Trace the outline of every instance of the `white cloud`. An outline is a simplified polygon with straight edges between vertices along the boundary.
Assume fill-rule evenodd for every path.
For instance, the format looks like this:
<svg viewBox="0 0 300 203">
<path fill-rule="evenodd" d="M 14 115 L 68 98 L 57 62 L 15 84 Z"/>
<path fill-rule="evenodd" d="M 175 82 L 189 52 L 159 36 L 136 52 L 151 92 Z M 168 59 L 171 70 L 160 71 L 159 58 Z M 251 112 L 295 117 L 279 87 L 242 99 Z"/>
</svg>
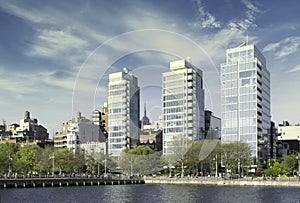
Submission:
<svg viewBox="0 0 300 203">
<path fill-rule="evenodd" d="M 51 16 L 49 16 L 46 18 L 42 17 L 46 14 L 40 11 L 36 10 L 35 9 L 33 13 L 33 9 L 25 9 L 24 7 L 18 6 L 9 1 L 1 1 L 1 5 L 0 6 L 10 13 L 11 13 L 21 18 L 30 22 L 37 23 L 45 22 L 49 23 L 53 23 L 55 22 Z"/>
<path fill-rule="evenodd" d="M 300 36 L 291 36 L 293 37 L 288 37 L 280 41 L 275 43 L 271 43 L 266 46 L 263 50 L 266 51 L 273 51 L 276 59 L 281 59 L 291 54 L 293 54 L 297 52 L 299 47 L 300 47 Z"/>
<path fill-rule="evenodd" d="M 300 65 L 298 65 L 288 71 L 287 72 L 291 73 L 295 72 L 300 71 Z"/>
<path fill-rule="evenodd" d="M 67 90 L 71 92 L 73 88 L 74 84 L 74 78 L 68 78 L 60 79 L 53 77 L 53 71 L 27 72 L 26 74 L 6 71 L 4 67 L 0 67 L 0 74 L 7 77 L 0 79 L 0 84 L 3 88 L 3 92 L 6 92 L 12 95 L 21 95 L 28 96 L 33 94 L 40 95 L 44 92 L 43 86 L 47 85 L 55 88 L 53 88 L 56 92 L 59 89 Z"/>
<path fill-rule="evenodd" d="M 198 11 L 199 17 L 201 21 L 201 26 L 204 28 L 219 28 L 221 27 L 221 23 L 218 21 L 216 19 L 211 13 L 205 10 L 205 8 L 202 3 L 201 0 L 197 0 L 196 2 Z M 193 25 L 197 25 L 199 23 L 197 23 Z"/>
<path fill-rule="evenodd" d="M 37 39 L 32 45 L 29 50 L 28 55 L 33 56 L 37 56 L 51 58 L 55 58 L 63 56 L 67 56 L 70 52 L 72 53 L 80 52 L 80 50 L 87 46 L 85 41 L 66 31 L 58 30 L 51 30 L 43 29 L 45 30 L 40 30 L 38 34 Z"/>
<path fill-rule="evenodd" d="M 256 27 L 257 26 L 255 23 L 256 19 L 256 15 L 261 12 L 258 8 L 257 6 L 256 6 L 251 2 L 247 0 L 242 0 L 242 2 L 245 6 L 247 9 L 248 10 L 244 13 L 246 14 L 244 19 L 239 20 L 235 19 L 232 21 L 228 23 L 228 27 L 233 28 L 237 28 L 241 30 L 246 31 L 250 28 L 252 27 Z"/>
<path fill-rule="evenodd" d="M 278 47 L 279 49 L 280 43 L 271 43 L 269 44 L 263 48 L 263 51 L 266 52 L 271 51 L 275 51 Z"/>
</svg>

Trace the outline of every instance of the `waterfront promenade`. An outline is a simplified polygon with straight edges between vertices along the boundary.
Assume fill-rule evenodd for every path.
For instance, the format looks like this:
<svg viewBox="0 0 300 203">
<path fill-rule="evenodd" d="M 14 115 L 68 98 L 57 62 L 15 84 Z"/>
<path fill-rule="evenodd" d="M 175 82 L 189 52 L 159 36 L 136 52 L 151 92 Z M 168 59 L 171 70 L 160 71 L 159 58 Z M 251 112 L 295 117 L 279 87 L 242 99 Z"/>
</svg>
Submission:
<svg viewBox="0 0 300 203">
<path fill-rule="evenodd" d="M 0 188 L 25 188 L 32 187 L 56 187 L 77 186 L 89 186 L 110 185 L 117 185 L 138 184 L 143 184 L 145 183 L 143 179 L 136 179 L 138 178 L 131 179 L 127 179 L 119 178 L 121 179 L 113 178 L 105 178 L 107 179 L 101 178 L 23 178 L 19 179 L 0 179 Z"/>
<path fill-rule="evenodd" d="M 234 179 L 228 179 L 213 177 L 203 177 L 191 178 L 187 177 L 183 178 L 176 178 L 158 177 L 152 178 L 154 177 L 146 177 L 145 180 L 145 184 L 190 184 L 207 185 L 230 186 L 266 186 L 289 187 L 300 187 L 300 182 L 299 178 L 295 177 L 284 177 L 270 178 L 268 179 L 260 177 L 253 178 L 249 177 Z"/>
<path fill-rule="evenodd" d="M 138 178 L 131 179 L 129 178 L 68 178 L 32 178 L 10 179 L 0 179 L 0 188 L 23 188 L 46 187 L 57 187 L 80 186 L 89 186 L 112 185 L 118 185 L 141 184 L 167 184 L 186 185 L 188 184 L 199 185 L 230 186 L 262 186 L 285 187 L 300 187 L 300 182 L 299 178 L 293 177 L 281 177 L 265 179 L 260 177 L 254 178 L 248 178 L 228 179 L 212 177 L 201 177 L 193 178 L 187 177 L 181 178 L 177 177 L 173 178 L 163 177 L 144 177 L 144 179 Z"/>
</svg>

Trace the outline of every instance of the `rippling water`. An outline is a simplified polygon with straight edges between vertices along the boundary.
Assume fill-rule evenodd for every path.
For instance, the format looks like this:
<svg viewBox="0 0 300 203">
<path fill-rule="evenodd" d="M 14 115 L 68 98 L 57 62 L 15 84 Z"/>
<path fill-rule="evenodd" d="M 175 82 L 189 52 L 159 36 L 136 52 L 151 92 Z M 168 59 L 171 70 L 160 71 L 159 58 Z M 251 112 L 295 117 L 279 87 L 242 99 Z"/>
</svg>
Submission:
<svg viewBox="0 0 300 203">
<path fill-rule="evenodd" d="M 278 203 L 276 202 L 300 203 L 300 188 L 272 187 L 252 187 L 214 186 L 192 185 L 153 185 L 148 184 L 144 185 L 119 185 L 76 187 L 37 188 L 11 189 L 0 189 L 0 203 L 36 202 L 40 203 L 53 202 L 69 203 L 86 202 L 165 202 L 210 202 L 208 203 L 215 202 L 243 202 L 247 203 L 252 202 L 256 203 L 263 202 Z"/>
</svg>

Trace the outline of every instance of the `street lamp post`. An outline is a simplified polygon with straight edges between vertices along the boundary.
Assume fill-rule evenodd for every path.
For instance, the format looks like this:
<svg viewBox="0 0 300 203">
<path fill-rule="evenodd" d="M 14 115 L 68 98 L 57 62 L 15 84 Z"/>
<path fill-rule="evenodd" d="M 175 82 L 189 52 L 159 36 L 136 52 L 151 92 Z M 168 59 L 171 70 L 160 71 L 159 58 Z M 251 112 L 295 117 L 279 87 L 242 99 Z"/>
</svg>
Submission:
<svg viewBox="0 0 300 203">
<path fill-rule="evenodd" d="M 104 172 L 105 177 L 106 177 L 107 171 L 107 159 L 105 154 L 104 167 L 105 171 Z"/>
<path fill-rule="evenodd" d="M 97 176 L 98 178 L 100 174 L 99 167 L 99 161 L 97 161 L 97 166 L 98 166 L 97 170 L 98 168 Z"/>
<path fill-rule="evenodd" d="M 9 165 L 8 172 L 8 176 L 10 176 L 11 172 L 11 161 L 13 160 L 11 156 L 9 154 Z"/>
<path fill-rule="evenodd" d="M 216 164 L 215 162 L 216 166 L 216 172 L 215 177 L 218 177 L 218 167 L 217 158 L 217 154 L 215 157 Z"/>
<path fill-rule="evenodd" d="M 300 153 L 299 152 L 297 157 L 298 159 L 298 174 L 300 177 Z"/>
<path fill-rule="evenodd" d="M 55 160 L 54 152 L 53 155 L 49 158 L 52 159 L 52 175 L 54 178 L 54 158 Z"/>
<path fill-rule="evenodd" d="M 183 158 L 181 161 L 181 176 L 183 179 L 184 175 L 184 171 Z"/>
</svg>

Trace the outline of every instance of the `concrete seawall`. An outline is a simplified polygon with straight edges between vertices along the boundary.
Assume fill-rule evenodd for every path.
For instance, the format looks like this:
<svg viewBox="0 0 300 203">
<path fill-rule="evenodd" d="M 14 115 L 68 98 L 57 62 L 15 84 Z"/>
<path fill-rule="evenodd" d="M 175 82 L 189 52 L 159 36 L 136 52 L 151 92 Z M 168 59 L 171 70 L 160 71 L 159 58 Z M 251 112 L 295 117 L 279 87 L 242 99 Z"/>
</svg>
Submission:
<svg viewBox="0 0 300 203">
<path fill-rule="evenodd" d="M 17 188 L 48 187 L 56 187 L 77 186 L 88 186 L 109 185 L 116 185 L 137 184 L 145 184 L 144 180 L 140 179 L 141 180 L 132 179 L 134 180 L 128 179 L 109 179 L 89 178 L 28 178 L 24 179 L 0 179 L 0 188 Z"/>
<path fill-rule="evenodd" d="M 145 181 L 146 184 L 188 184 L 209 185 L 230 186 L 261 186 L 292 187 L 300 187 L 300 181 L 295 179 L 295 180 L 291 179 L 281 180 L 259 180 L 243 179 L 227 180 L 220 178 L 146 178 Z"/>
</svg>

